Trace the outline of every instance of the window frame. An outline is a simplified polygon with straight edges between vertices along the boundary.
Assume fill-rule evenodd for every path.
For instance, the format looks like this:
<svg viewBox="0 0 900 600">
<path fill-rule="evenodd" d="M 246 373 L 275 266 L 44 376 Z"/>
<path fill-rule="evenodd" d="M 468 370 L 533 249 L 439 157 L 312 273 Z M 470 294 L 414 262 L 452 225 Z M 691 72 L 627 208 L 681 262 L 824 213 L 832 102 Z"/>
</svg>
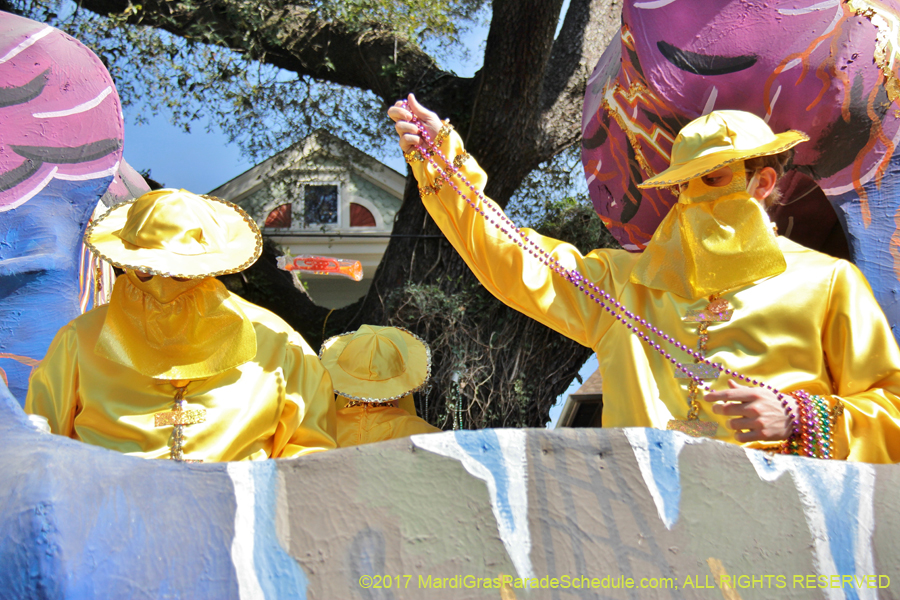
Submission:
<svg viewBox="0 0 900 600">
<path fill-rule="evenodd" d="M 302 208 L 296 211 L 294 209 L 294 204 L 292 201 L 292 216 L 298 214 L 299 218 L 297 222 L 304 226 L 296 228 L 304 230 L 328 228 L 337 229 L 341 229 L 344 217 L 342 188 L 343 186 L 337 182 L 304 181 L 301 186 L 299 202 Z M 311 222 L 307 222 L 306 217 L 306 192 L 308 187 L 334 187 L 336 196 L 335 222 L 331 223 Z"/>
</svg>

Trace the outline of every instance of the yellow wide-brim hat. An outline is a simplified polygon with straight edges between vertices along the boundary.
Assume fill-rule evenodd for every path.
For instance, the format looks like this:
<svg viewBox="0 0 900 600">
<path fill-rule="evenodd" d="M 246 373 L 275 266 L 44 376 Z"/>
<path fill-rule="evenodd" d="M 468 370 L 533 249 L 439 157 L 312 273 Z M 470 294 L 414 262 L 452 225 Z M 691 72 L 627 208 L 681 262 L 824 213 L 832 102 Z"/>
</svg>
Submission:
<svg viewBox="0 0 900 600">
<path fill-rule="evenodd" d="M 673 143 L 669 168 L 639 184 L 638 188 L 662 187 L 680 184 L 715 171 L 731 163 L 757 157 L 778 154 L 785 151 L 802 142 L 810 140 L 806 134 L 793 130 L 775 134 L 764 120 L 751 113 L 737 110 L 718 110 L 693 120 L 681 130 Z"/>
<path fill-rule="evenodd" d="M 84 237 L 85 245 L 101 259 L 119 268 L 144 272 L 155 275 L 196 279 L 238 272 L 247 268 L 257 260 L 262 250 L 262 238 L 258 226 L 248 214 L 236 205 L 212 196 L 200 196 L 184 190 L 162 189 L 149 192 L 132 201 L 116 205 L 89 225 Z"/>
<path fill-rule="evenodd" d="M 430 378 L 431 362 L 430 348 L 422 339 L 403 328 L 362 325 L 357 331 L 332 337 L 324 342 L 318 355 L 331 376 L 335 394 L 351 399 L 366 402 L 374 402 L 395 400 L 423 388 Z"/>
</svg>

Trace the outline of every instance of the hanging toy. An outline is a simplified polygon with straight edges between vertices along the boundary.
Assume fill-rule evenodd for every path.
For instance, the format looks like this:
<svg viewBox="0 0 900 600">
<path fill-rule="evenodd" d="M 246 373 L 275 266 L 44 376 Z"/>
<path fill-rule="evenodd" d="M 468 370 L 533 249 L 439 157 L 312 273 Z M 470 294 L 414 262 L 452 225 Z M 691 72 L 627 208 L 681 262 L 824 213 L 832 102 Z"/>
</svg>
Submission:
<svg viewBox="0 0 900 600">
<path fill-rule="evenodd" d="M 285 255 L 277 258 L 277 265 L 279 269 L 290 271 L 299 271 L 321 275 L 340 275 L 358 282 L 362 280 L 363 274 L 361 263 L 357 260 L 341 259 L 330 257 L 307 255 L 302 255 L 295 257 Z"/>
</svg>

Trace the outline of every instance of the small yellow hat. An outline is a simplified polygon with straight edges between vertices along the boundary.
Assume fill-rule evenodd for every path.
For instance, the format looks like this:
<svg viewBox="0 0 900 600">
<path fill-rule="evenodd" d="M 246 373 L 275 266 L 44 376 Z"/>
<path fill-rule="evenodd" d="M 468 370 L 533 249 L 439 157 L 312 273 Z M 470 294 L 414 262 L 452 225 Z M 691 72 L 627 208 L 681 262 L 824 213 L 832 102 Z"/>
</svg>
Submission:
<svg viewBox="0 0 900 600">
<path fill-rule="evenodd" d="M 362 325 L 357 331 L 332 337 L 324 342 L 319 353 L 321 361 L 331 375 L 335 394 L 355 400 L 370 402 L 395 400 L 424 387 L 430 377 L 431 361 L 430 348 L 422 339 L 403 328 Z"/>
<path fill-rule="evenodd" d="M 775 134 L 764 120 L 751 113 L 737 110 L 721 110 L 711 112 L 690 122 L 680 131 L 673 144 L 669 168 L 639 184 L 638 188 L 662 187 L 680 184 L 712 172 L 731 163 L 757 157 L 777 154 L 810 139 L 805 133 L 793 130 Z"/>
<path fill-rule="evenodd" d="M 258 226 L 239 206 L 212 196 L 200 196 L 184 190 L 162 189 L 149 192 L 135 200 L 115 206 L 90 224 L 84 236 L 85 245 L 100 258 L 119 268 L 141 271 L 155 275 L 196 279 L 243 271 L 257 260 L 262 250 L 262 239 Z"/>
</svg>

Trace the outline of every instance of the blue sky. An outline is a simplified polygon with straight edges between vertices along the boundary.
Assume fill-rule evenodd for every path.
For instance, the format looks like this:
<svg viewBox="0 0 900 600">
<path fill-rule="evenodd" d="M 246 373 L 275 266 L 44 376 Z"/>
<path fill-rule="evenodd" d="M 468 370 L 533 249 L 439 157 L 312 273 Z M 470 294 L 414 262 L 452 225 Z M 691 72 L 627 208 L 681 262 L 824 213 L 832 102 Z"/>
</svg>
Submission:
<svg viewBox="0 0 900 600">
<path fill-rule="evenodd" d="M 150 169 L 152 178 L 168 187 L 180 187 L 195 193 L 209 192 L 255 165 L 242 154 L 236 144 L 229 143 L 227 137 L 215 128 L 210 133 L 207 121 L 193 123 L 189 134 L 170 123 L 165 115 L 152 116 L 145 125 L 135 125 L 134 116 L 126 108 L 124 154 L 126 162 L 139 171 Z M 484 44 L 487 34 L 487 26 L 476 26 L 461 36 L 461 41 L 468 53 L 468 60 L 455 52 L 449 52 L 444 48 L 427 48 L 435 56 L 444 59 L 446 67 L 460 76 L 472 77 L 482 64 Z M 392 154 L 375 157 L 404 174 L 406 169 L 399 149 Z"/>
<path fill-rule="evenodd" d="M 136 125 L 126 112 L 125 118 L 124 153 L 125 160 L 139 172 L 150 168 L 152 178 L 168 187 L 183 188 L 195 193 L 207 193 L 253 166 L 242 154 L 237 145 L 228 143 L 227 137 L 219 131 L 207 134 L 205 122 L 192 126 L 192 133 L 185 133 L 182 129 L 171 124 L 162 116 L 152 117 L 147 124 Z"/>
</svg>

